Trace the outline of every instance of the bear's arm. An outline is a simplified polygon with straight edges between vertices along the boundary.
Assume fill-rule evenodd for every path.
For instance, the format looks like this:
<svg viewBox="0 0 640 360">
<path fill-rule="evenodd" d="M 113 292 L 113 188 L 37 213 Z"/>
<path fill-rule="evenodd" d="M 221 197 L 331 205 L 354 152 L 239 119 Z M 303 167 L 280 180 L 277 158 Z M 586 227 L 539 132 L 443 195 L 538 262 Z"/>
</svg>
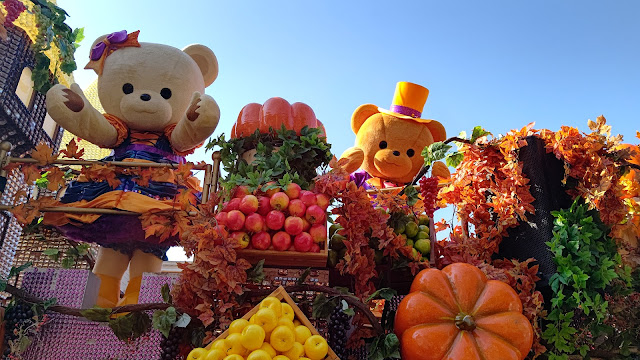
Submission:
<svg viewBox="0 0 640 360">
<path fill-rule="evenodd" d="M 364 161 L 364 154 L 363 150 L 357 147 L 353 147 L 348 149 L 341 155 L 341 159 L 347 159 L 348 163 L 344 167 L 346 171 L 350 173 L 354 172 L 359 169 L 362 165 Z"/>
<path fill-rule="evenodd" d="M 110 122 L 97 110 L 91 105 L 78 85 L 74 83 L 69 89 L 60 84 L 55 85 L 47 92 L 46 99 L 47 110 L 53 120 L 66 130 L 77 136 L 101 147 L 112 147 L 118 141 L 118 132 Z"/>
</svg>

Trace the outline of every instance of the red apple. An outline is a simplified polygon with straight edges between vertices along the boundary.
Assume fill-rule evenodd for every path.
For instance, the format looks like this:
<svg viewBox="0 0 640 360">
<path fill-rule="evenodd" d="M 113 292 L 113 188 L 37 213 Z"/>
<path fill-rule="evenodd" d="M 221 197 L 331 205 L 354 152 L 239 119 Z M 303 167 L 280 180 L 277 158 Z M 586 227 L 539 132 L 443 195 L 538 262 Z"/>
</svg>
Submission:
<svg viewBox="0 0 640 360">
<path fill-rule="evenodd" d="M 299 198 L 301 199 L 304 204 L 308 207 L 314 205 L 316 205 L 316 196 L 313 192 L 305 190 L 301 192 Z"/>
<path fill-rule="evenodd" d="M 330 204 L 330 197 L 325 194 L 319 193 L 321 194 L 316 194 L 316 201 L 317 205 L 321 207 L 322 209 L 326 211 Z"/>
<path fill-rule="evenodd" d="M 224 209 L 224 211 L 228 212 L 234 210 L 239 210 L 239 206 L 241 199 L 239 198 L 234 198 L 229 201 Z"/>
<path fill-rule="evenodd" d="M 284 191 L 290 199 L 296 199 L 300 196 L 301 189 L 299 185 L 295 183 L 289 183 L 284 189 Z"/>
<path fill-rule="evenodd" d="M 327 229 L 325 225 L 323 224 L 316 224 L 310 227 L 309 233 L 311 236 L 314 242 L 319 243 L 326 242 L 327 238 Z M 247 221 L 248 223 L 248 219 L 247 217 Z"/>
<path fill-rule="evenodd" d="M 252 195 L 245 195 L 240 202 L 239 206 L 239 210 L 241 211 L 246 215 L 248 215 L 254 213 L 258 210 L 259 204 L 258 199 L 256 196 Z"/>
<path fill-rule="evenodd" d="M 240 245 L 240 247 L 244 249 L 245 248 L 249 245 L 250 239 L 249 235 L 245 232 L 233 232 L 231 235 L 231 239 L 233 239 L 237 241 Z"/>
<path fill-rule="evenodd" d="M 310 252 L 317 253 L 319 253 L 321 249 L 320 248 L 318 244 L 317 243 L 313 243 L 310 249 Z"/>
<path fill-rule="evenodd" d="M 303 225 L 303 231 L 308 232 L 311 227 L 311 224 L 306 218 L 302 217 Z"/>
<path fill-rule="evenodd" d="M 267 214 L 265 223 L 268 228 L 272 230 L 278 230 L 282 229 L 283 226 L 285 221 L 285 215 L 281 212 L 276 210 L 272 210 Z"/>
<path fill-rule="evenodd" d="M 287 217 L 284 223 L 284 228 L 287 233 L 294 236 L 300 234 L 303 230 L 303 223 L 301 218 L 300 217 L 290 216 L 291 217 Z"/>
<path fill-rule="evenodd" d="M 276 186 L 274 188 L 264 191 L 267 195 L 269 197 L 274 196 L 272 195 L 278 192 L 281 191 L 280 187 L 278 187 L 276 182 L 272 181 L 264 185 L 272 186 Z"/>
<path fill-rule="evenodd" d="M 305 216 L 308 221 L 313 225 L 314 224 L 320 224 L 325 222 L 326 218 L 326 214 L 325 212 L 320 206 L 316 205 L 312 205 L 307 208 L 306 214 Z"/>
<path fill-rule="evenodd" d="M 252 236 L 251 241 L 251 245 L 256 249 L 260 250 L 264 250 L 268 249 L 271 244 L 271 236 L 266 232 L 262 231 L 257 233 Z"/>
<path fill-rule="evenodd" d="M 242 198 L 247 195 L 251 194 L 247 186 L 241 185 L 237 187 L 236 186 L 234 193 L 234 198 Z"/>
<path fill-rule="evenodd" d="M 282 211 L 286 209 L 287 209 L 289 203 L 289 199 L 287 195 L 283 192 L 278 192 L 274 194 L 273 194 L 270 199 L 270 204 L 273 209 Z"/>
<path fill-rule="evenodd" d="M 259 214 L 258 213 L 254 213 L 246 217 L 245 224 L 245 229 L 251 232 L 257 233 L 258 232 L 263 231 L 263 228 L 265 224 L 264 218 Z"/>
<path fill-rule="evenodd" d="M 275 250 L 284 251 L 288 249 L 291 245 L 292 242 L 291 237 L 289 234 L 283 231 L 280 231 L 273 235 L 272 240 L 272 244 Z"/>
<path fill-rule="evenodd" d="M 267 215 L 270 210 L 271 212 L 270 198 L 265 196 L 262 196 L 258 197 L 258 204 L 259 202 L 257 213 L 258 213 L 263 216 Z"/>
<path fill-rule="evenodd" d="M 297 235 L 294 239 L 294 246 L 296 251 L 303 252 L 308 252 L 310 249 L 313 243 L 313 239 L 312 239 L 310 234 L 306 232 L 301 232 L 301 233 Z"/>
<path fill-rule="evenodd" d="M 228 213 L 223 211 L 224 212 L 219 212 L 215 217 L 219 225 L 226 225 L 226 224 Z"/>
<path fill-rule="evenodd" d="M 241 211 L 237 210 L 230 210 L 232 211 L 228 212 L 227 218 L 226 225 L 230 230 L 237 231 L 243 229 L 245 222 L 245 216 Z"/>
<path fill-rule="evenodd" d="M 303 217 L 305 215 L 306 209 L 306 205 L 299 199 L 294 199 L 289 202 L 288 208 L 290 215 L 299 217 Z"/>
</svg>

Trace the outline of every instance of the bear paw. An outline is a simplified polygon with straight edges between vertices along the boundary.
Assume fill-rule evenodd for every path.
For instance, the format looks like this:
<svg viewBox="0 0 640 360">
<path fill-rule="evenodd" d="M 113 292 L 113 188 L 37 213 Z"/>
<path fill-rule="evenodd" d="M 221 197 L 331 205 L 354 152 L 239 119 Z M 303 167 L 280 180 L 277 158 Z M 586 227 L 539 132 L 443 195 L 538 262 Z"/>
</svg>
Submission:
<svg viewBox="0 0 640 360">
<path fill-rule="evenodd" d="M 187 119 L 192 122 L 194 126 L 203 130 L 209 130 L 213 131 L 217 125 L 220 117 L 220 110 L 218 104 L 211 96 L 194 92 L 192 99 L 191 104 L 186 114 Z"/>
</svg>

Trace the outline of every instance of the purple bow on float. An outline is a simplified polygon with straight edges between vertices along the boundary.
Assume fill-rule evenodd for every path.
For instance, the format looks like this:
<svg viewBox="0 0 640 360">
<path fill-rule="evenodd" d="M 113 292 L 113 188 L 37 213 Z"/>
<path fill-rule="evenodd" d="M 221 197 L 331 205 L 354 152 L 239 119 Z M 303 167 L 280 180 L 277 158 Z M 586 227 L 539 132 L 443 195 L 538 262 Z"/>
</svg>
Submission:
<svg viewBox="0 0 640 360">
<path fill-rule="evenodd" d="M 90 52 L 90 62 L 85 67 L 85 69 L 92 69 L 101 75 L 106 57 L 108 56 L 116 50 L 125 47 L 140 47 L 138 40 L 139 31 L 128 34 L 126 30 L 122 30 L 108 35 L 106 38 L 94 45 Z"/>
</svg>

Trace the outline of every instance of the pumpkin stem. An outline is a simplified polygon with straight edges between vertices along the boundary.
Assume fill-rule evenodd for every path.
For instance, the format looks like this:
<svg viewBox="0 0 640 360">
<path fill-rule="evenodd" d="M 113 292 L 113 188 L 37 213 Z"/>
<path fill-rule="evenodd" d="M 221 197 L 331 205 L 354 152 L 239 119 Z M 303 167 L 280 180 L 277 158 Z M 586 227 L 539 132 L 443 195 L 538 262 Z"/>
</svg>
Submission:
<svg viewBox="0 0 640 360">
<path fill-rule="evenodd" d="M 471 315 L 463 314 L 465 313 L 461 313 L 456 316 L 455 321 L 455 325 L 461 330 L 468 331 L 472 331 L 476 328 L 476 324 L 474 319 Z"/>
</svg>

